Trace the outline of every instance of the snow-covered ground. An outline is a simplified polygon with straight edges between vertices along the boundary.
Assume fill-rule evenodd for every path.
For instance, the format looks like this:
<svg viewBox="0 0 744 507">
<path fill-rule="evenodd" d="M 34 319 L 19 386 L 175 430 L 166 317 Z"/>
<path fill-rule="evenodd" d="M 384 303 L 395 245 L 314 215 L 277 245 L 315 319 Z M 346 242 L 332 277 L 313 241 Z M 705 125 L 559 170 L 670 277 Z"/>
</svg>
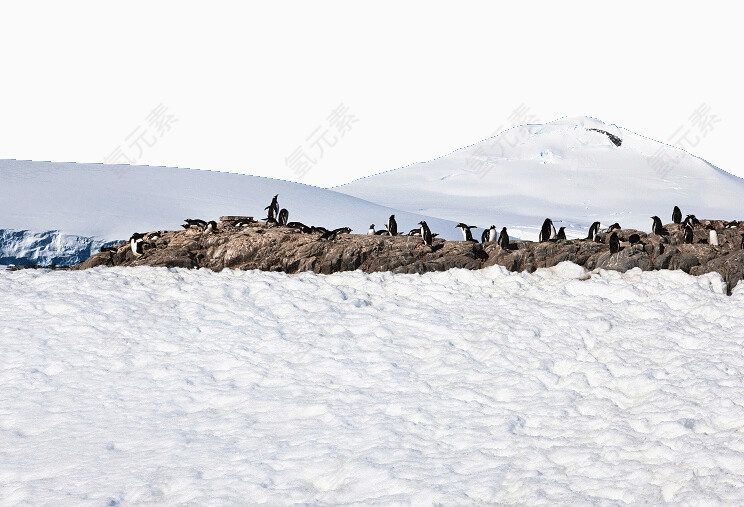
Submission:
<svg viewBox="0 0 744 507">
<path fill-rule="evenodd" d="M 544 124 L 526 125 L 507 130 L 494 137 L 428 162 L 416 164 L 361 179 L 332 189 L 384 205 L 487 228 L 491 225 L 506 226 L 512 234 L 524 239 L 536 240 L 545 217 L 552 218 L 556 226 L 566 226 L 568 237 L 585 237 L 590 224 L 597 220 L 607 226 L 618 221 L 622 227 L 650 231 L 651 216 L 659 215 L 665 223 L 670 222 L 673 207 L 678 204 L 684 214 L 695 214 L 698 218 L 741 219 L 741 204 L 744 200 L 744 180 L 729 174 L 682 150 L 647 138 L 622 128 L 589 117 L 571 117 Z M 621 147 L 615 146 L 605 134 L 587 129 L 604 130 L 622 139 Z M 692 135 L 688 143 L 696 142 Z"/>
<path fill-rule="evenodd" d="M 503 268 L 410 275 L 347 273 L 330 275 L 136 268 L 95 269 L 82 272 L 0 271 L 0 504 L 108 505 L 146 503 L 241 504 L 258 502 L 467 504 L 484 502 L 525 503 L 741 503 L 744 499 L 744 290 L 727 297 L 716 274 L 694 278 L 679 272 L 586 273 L 576 265 L 564 264 L 532 274 L 507 273 Z"/>
</svg>

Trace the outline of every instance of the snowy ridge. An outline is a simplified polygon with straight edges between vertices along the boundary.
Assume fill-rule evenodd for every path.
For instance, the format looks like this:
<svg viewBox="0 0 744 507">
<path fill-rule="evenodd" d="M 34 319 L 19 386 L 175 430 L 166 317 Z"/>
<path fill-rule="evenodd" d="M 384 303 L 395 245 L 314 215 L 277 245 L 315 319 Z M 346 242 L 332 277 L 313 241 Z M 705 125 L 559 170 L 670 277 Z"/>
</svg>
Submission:
<svg viewBox="0 0 744 507">
<path fill-rule="evenodd" d="M 510 129 L 494 137 L 436 159 L 364 178 L 333 189 L 400 209 L 415 209 L 427 214 L 487 227 L 492 224 L 506 226 L 519 237 L 534 240 L 544 219 L 550 216 L 557 226 L 566 226 L 569 238 L 583 236 L 591 223 L 598 219 L 606 226 L 618 221 L 625 228 L 649 230 L 651 215 L 668 217 L 675 205 L 699 217 L 727 219 L 738 218 L 739 204 L 744 198 L 744 181 L 682 150 L 644 137 L 622 128 L 586 117 L 560 119 L 543 125 L 526 125 Z M 623 139 L 622 145 L 617 147 L 602 133 L 586 130 L 592 128 L 601 129 Z"/>
<path fill-rule="evenodd" d="M 73 264 L 88 251 L 88 245 L 129 238 L 133 232 L 178 229 L 184 218 L 218 219 L 222 215 L 248 215 L 260 219 L 266 216 L 265 208 L 275 193 L 279 195 L 280 206 L 289 210 L 289 220 L 332 228 L 349 226 L 357 233 L 365 233 L 372 222 L 380 229 L 391 214 L 395 214 L 401 230 L 409 230 L 423 219 L 444 238 L 455 239 L 459 233 L 454 227 L 454 222 L 388 208 L 334 191 L 286 181 L 238 174 L 163 167 L 128 166 L 0 160 L 0 227 L 9 230 L 25 230 L 38 237 L 52 237 L 56 233 L 83 238 L 78 251 L 64 249 L 69 255 L 59 264 Z M 6 243 L 0 248 L 0 257 L 18 257 L 27 245 Z M 50 252 L 38 252 L 38 259 L 60 257 L 49 243 Z"/>
<path fill-rule="evenodd" d="M 586 272 L 575 265 L 565 264 L 531 274 L 510 273 L 500 267 L 415 275 L 349 273 L 329 275 L 114 267 L 77 272 L 0 271 L 0 293 L 15 295 L 0 305 L 0 400 L 3 502 L 40 504 L 221 503 L 522 503 L 741 503 L 744 499 L 744 450 L 739 442 L 744 420 L 742 289 L 727 298 L 719 275 L 692 277 L 680 272 Z"/>
</svg>

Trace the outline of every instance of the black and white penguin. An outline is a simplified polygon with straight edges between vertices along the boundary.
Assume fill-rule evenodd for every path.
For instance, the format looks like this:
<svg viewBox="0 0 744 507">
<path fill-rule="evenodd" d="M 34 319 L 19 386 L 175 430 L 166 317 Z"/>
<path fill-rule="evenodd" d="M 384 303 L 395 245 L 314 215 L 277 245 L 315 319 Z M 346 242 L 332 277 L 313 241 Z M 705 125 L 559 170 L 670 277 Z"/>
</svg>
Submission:
<svg viewBox="0 0 744 507">
<path fill-rule="evenodd" d="M 680 209 L 678 206 L 674 206 L 673 212 L 672 215 L 672 222 L 676 224 L 680 224 L 682 220 L 682 214 Z"/>
<path fill-rule="evenodd" d="M 320 232 L 324 234 L 330 231 L 328 229 L 321 226 L 311 226 L 310 229 L 312 233 Z"/>
<path fill-rule="evenodd" d="M 687 215 L 685 219 L 685 223 L 689 223 L 693 226 L 698 225 L 700 225 L 700 223 L 698 219 L 697 219 L 695 215 Z"/>
<path fill-rule="evenodd" d="M 542 226 L 539 236 L 539 242 L 545 242 L 557 238 L 557 234 L 554 226 L 551 219 L 546 218 Z"/>
<path fill-rule="evenodd" d="M 739 224 L 739 222 L 735 220 L 734 221 L 726 222 L 724 222 L 724 228 L 738 228 Z"/>
<path fill-rule="evenodd" d="M 267 210 L 267 215 L 268 219 L 276 219 L 279 212 L 278 198 L 278 194 L 273 197 L 271 204 L 264 209 Z"/>
<path fill-rule="evenodd" d="M 395 236 L 398 234 L 397 229 L 397 223 L 395 219 L 395 215 L 391 215 L 388 220 L 387 224 L 386 225 L 387 230 L 390 236 Z"/>
<path fill-rule="evenodd" d="M 375 224 L 371 224 L 368 230 L 367 235 L 375 235 Z"/>
<path fill-rule="evenodd" d="M 193 227 L 197 227 L 203 230 L 206 227 L 207 223 L 206 221 L 199 219 L 185 219 L 184 221 L 187 225 L 183 227 L 186 228 Z"/>
<path fill-rule="evenodd" d="M 284 208 L 279 212 L 278 216 L 277 221 L 279 225 L 283 226 L 287 225 L 288 221 L 288 210 Z"/>
<path fill-rule="evenodd" d="M 386 229 L 382 229 L 375 232 L 375 235 L 389 235 L 388 231 Z"/>
<path fill-rule="evenodd" d="M 566 240 L 565 227 L 560 227 L 556 237 L 557 240 Z"/>
<path fill-rule="evenodd" d="M 216 233 L 217 231 L 217 223 L 214 221 L 209 221 L 204 229 L 205 233 Z"/>
<path fill-rule="evenodd" d="M 351 232 L 351 229 L 348 227 L 344 227 L 336 229 L 328 231 L 321 235 L 319 239 L 322 240 L 335 240 L 339 234 L 345 233 L 347 234 Z"/>
<path fill-rule="evenodd" d="M 595 222 L 591 224 L 586 240 L 596 241 L 600 226 L 600 222 L 596 221 Z"/>
<path fill-rule="evenodd" d="M 686 224 L 684 228 L 684 243 L 687 244 L 692 244 L 694 239 L 693 232 L 693 228 L 690 224 Z"/>
<path fill-rule="evenodd" d="M 420 228 L 420 233 L 422 238 L 425 245 L 430 246 L 432 245 L 432 234 L 426 222 L 424 221 L 419 222 Z"/>
<path fill-rule="evenodd" d="M 618 235 L 616 232 L 612 232 L 611 237 L 610 235 L 609 241 L 610 253 L 611 255 L 616 253 L 619 252 L 620 248 L 620 243 Z"/>
<path fill-rule="evenodd" d="M 631 234 L 628 239 L 629 243 L 632 245 L 639 243 L 641 239 L 639 234 L 635 233 L 633 234 Z"/>
<path fill-rule="evenodd" d="M 653 220 L 652 229 L 652 233 L 658 235 L 664 235 L 665 231 L 663 227 L 662 223 L 659 217 L 658 216 L 655 216 L 651 217 Z"/>
<path fill-rule="evenodd" d="M 454 227 L 459 228 L 460 228 L 462 232 L 464 240 L 465 241 L 475 241 L 472 236 L 471 230 L 470 229 L 478 227 L 476 226 L 469 226 L 463 223 L 460 223 Z"/>
<path fill-rule="evenodd" d="M 312 232 L 311 228 L 308 226 L 302 223 L 298 222 L 289 222 L 285 225 L 290 228 L 299 230 L 304 233 L 308 233 Z"/>
<path fill-rule="evenodd" d="M 506 227 L 503 227 L 500 233 L 498 241 L 499 246 L 503 249 L 509 249 L 509 236 Z"/>
<path fill-rule="evenodd" d="M 619 223 L 615 223 L 608 227 L 607 232 L 611 232 L 621 230 L 621 225 L 620 227 Z"/>
<path fill-rule="evenodd" d="M 742 234 L 741 238 L 740 249 L 744 250 L 744 234 Z"/>
<path fill-rule="evenodd" d="M 104 252 L 117 253 L 118 251 L 118 246 L 114 245 L 106 247 L 107 246 L 103 246 L 100 248 L 100 252 Z"/>
<path fill-rule="evenodd" d="M 494 224 L 489 228 L 484 230 L 481 237 L 481 243 L 491 242 L 495 242 L 497 238 L 498 233 Z"/>
<path fill-rule="evenodd" d="M 143 246 L 144 242 L 144 234 L 137 233 L 135 232 L 130 238 L 130 247 L 136 258 L 144 254 L 144 250 Z"/>
</svg>

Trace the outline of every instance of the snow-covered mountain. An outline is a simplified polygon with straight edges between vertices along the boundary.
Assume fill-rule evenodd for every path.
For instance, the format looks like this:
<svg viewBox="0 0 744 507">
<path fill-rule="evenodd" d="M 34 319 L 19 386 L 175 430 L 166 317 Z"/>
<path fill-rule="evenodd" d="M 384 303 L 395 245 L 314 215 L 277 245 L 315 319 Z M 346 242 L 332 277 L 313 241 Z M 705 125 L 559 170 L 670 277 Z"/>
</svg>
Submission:
<svg viewBox="0 0 744 507">
<path fill-rule="evenodd" d="M 1 160 L 0 165 L 0 242 L 0 258 L 6 263 L 71 264 L 105 241 L 127 239 L 134 232 L 179 228 L 184 218 L 218 219 L 221 215 L 248 215 L 259 219 L 266 216 L 264 211 L 274 194 L 279 194 L 280 206 L 289 209 L 289 220 L 330 227 L 350 226 L 356 233 L 365 233 L 372 222 L 381 230 L 389 215 L 395 214 L 400 230 L 408 230 L 424 219 L 445 238 L 457 238 L 460 234 L 452 222 L 388 208 L 334 191 L 281 180 L 227 173 L 176 168 Z"/>
<path fill-rule="evenodd" d="M 652 214 L 669 222 L 674 205 L 679 205 L 684 214 L 693 213 L 699 218 L 741 219 L 741 204 L 744 200 L 744 180 L 729 174 L 682 150 L 641 136 L 625 129 L 586 117 L 560 119 L 543 125 L 527 125 L 511 129 L 491 138 L 428 162 L 416 164 L 357 180 L 334 190 L 398 209 L 430 215 L 480 226 L 507 226 L 513 235 L 534 240 L 544 219 L 549 216 L 557 226 L 565 225 L 570 236 L 584 235 L 590 224 L 596 220 L 608 225 L 618 221 L 623 227 L 650 230 Z M 620 139 L 621 145 L 617 147 L 608 134 Z"/>
</svg>

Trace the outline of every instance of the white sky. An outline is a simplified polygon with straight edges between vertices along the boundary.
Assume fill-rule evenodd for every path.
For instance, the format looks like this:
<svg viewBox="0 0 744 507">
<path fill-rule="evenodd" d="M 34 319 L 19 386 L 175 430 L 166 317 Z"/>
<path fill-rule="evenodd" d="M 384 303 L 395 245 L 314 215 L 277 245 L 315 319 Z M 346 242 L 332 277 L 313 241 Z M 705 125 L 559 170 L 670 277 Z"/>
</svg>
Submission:
<svg viewBox="0 0 744 507">
<path fill-rule="evenodd" d="M 742 74 L 737 51 L 744 46 L 737 12 L 716 6 L 677 2 L 527 2 L 311 2 L 129 2 L 120 4 L 93 2 L 10 2 L 0 5 L 0 94 L 0 158 L 104 163 L 124 154 L 140 164 L 178 166 L 269 176 L 326 186 L 437 157 L 490 136 L 496 130 L 521 122 L 512 113 L 521 106 L 523 117 L 540 123 L 565 116 L 589 115 L 662 141 L 691 127 L 690 115 L 704 103 L 717 121 L 689 151 L 730 172 L 744 177 L 737 155 L 740 133 Z M 298 147 L 316 162 L 301 180 L 284 162 Z M 340 138 L 326 118 L 340 103 L 355 120 Z M 161 103 L 175 120 L 160 131 L 146 117 Z M 313 142 L 329 127 L 322 156 Z"/>
</svg>

